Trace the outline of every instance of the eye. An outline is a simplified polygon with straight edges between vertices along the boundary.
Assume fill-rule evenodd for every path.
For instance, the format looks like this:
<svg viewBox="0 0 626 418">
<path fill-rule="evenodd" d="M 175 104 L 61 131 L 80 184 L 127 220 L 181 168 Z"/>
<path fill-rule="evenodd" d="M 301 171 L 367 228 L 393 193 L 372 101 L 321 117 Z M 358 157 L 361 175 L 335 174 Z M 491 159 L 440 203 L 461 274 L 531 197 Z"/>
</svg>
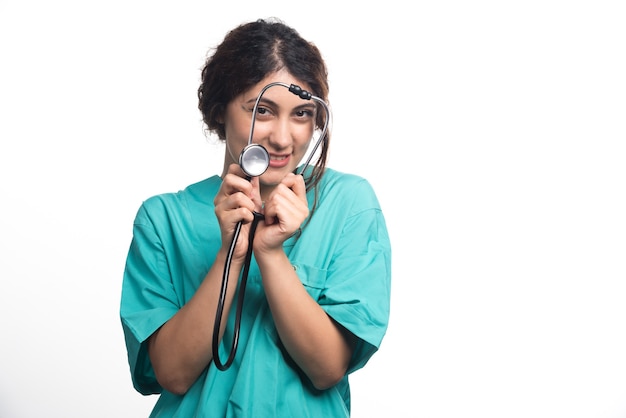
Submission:
<svg viewBox="0 0 626 418">
<path fill-rule="evenodd" d="M 294 113 L 297 118 L 306 120 L 311 119 L 314 117 L 314 111 L 310 109 L 301 109 L 299 110 L 298 110 Z"/>
<path fill-rule="evenodd" d="M 258 106 L 256 112 L 256 119 L 261 120 L 265 120 L 271 117 L 272 113 L 270 109 L 266 107 Z"/>
</svg>

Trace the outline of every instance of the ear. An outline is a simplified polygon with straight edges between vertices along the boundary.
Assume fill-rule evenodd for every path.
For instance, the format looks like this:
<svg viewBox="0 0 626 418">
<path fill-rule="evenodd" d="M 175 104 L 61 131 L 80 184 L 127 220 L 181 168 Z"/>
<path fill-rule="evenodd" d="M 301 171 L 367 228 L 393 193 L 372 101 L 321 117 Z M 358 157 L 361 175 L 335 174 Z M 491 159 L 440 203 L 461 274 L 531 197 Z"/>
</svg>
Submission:
<svg viewBox="0 0 626 418">
<path fill-rule="evenodd" d="M 224 115 L 225 111 L 224 106 L 219 106 L 215 113 L 216 113 L 215 118 L 216 122 L 220 124 L 220 125 L 224 125 Z"/>
</svg>

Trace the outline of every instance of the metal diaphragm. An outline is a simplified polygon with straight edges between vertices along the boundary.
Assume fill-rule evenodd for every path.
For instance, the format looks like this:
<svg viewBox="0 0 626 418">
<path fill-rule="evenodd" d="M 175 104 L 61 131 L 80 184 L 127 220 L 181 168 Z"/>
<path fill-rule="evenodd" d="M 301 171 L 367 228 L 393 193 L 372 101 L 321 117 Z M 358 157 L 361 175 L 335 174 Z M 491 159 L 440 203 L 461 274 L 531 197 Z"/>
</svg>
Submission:
<svg viewBox="0 0 626 418">
<path fill-rule="evenodd" d="M 251 177 L 259 176 L 265 172 L 269 166 L 270 161 L 270 157 L 268 152 L 262 145 L 253 143 L 246 146 L 242 151 L 239 158 L 239 164 L 244 172 Z"/>
</svg>

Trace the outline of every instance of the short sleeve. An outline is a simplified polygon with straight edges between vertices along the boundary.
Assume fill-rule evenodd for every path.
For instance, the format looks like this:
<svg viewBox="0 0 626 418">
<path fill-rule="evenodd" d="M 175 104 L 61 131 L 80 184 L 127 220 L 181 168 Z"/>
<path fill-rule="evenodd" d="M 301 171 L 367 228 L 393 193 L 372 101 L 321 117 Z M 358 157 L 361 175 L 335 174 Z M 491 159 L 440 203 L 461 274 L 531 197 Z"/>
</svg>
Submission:
<svg viewBox="0 0 626 418">
<path fill-rule="evenodd" d="M 378 202 L 373 190 L 367 181 L 363 180 L 351 184 L 340 196 L 347 215 L 344 219 L 328 269 L 325 288 L 320 298 L 320 303 L 331 317 L 359 338 L 349 371 L 354 371 L 364 366 L 372 355 L 377 351 L 387 330 L 390 308 L 391 264 L 391 248 L 385 221 Z"/>
<path fill-rule="evenodd" d="M 138 211 L 133 228 L 133 235 L 126 262 L 123 279 L 120 312 L 133 384 L 136 390 L 143 394 L 161 393 L 161 388 L 156 379 L 147 351 L 147 339 L 179 310 L 180 306 L 174 289 L 163 244 L 154 227 L 144 203 Z"/>
</svg>

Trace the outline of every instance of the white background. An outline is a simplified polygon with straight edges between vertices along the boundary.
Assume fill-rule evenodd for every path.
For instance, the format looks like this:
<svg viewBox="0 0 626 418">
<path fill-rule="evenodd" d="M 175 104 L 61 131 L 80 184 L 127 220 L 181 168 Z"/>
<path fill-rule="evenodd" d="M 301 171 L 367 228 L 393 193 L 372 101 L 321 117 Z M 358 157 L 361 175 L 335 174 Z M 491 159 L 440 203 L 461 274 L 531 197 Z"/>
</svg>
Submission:
<svg viewBox="0 0 626 418">
<path fill-rule="evenodd" d="M 367 366 L 353 375 L 353 417 L 626 417 L 626 125 L 626 15 L 620 1 L 512 1 L 362 2 L 339 6 L 339 2 L 80 1 L 0 0 L 0 409 L 1 418 L 64 417 L 146 417 L 156 397 L 142 397 L 132 389 L 118 312 L 122 273 L 134 215 L 142 200 L 156 193 L 175 191 L 221 170 L 222 149 L 204 136 L 195 97 L 205 53 L 237 24 L 260 17 L 279 16 L 319 46 L 329 64 L 334 125 L 331 167 L 367 176 L 377 190 L 393 242 L 392 317 L 385 341 Z"/>
</svg>

